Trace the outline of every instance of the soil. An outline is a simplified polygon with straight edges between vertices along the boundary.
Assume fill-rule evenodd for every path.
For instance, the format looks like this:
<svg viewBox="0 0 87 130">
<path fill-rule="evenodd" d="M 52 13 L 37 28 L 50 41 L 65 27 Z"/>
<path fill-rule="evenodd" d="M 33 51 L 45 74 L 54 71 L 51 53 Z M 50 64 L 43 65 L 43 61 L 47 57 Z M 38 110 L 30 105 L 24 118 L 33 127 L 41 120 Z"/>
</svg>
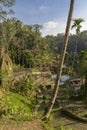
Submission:
<svg viewBox="0 0 87 130">
<path fill-rule="evenodd" d="M 84 123 L 75 119 L 74 119 L 71 117 L 70 117 L 58 112 L 56 112 L 54 117 L 52 121 L 55 128 L 55 130 L 56 130 L 59 122 L 62 123 L 65 129 L 66 130 L 70 128 L 72 128 L 72 130 L 87 130 L 87 123 Z M 81 101 L 77 101 L 79 100 L 75 101 L 75 100 L 71 101 L 73 100 L 69 101 L 71 100 L 67 101 L 66 103 L 61 103 L 61 106 L 65 108 L 67 107 L 67 109 L 71 111 L 77 115 L 81 116 L 80 117 L 84 115 L 84 114 L 87 110 L 87 108 L 86 104 L 85 104 Z"/>
<path fill-rule="evenodd" d="M 60 123 L 63 124 L 64 128 L 65 128 L 65 130 L 71 129 L 71 130 L 87 130 L 87 123 L 82 123 L 83 122 L 78 121 L 71 118 L 63 115 L 61 113 L 56 113 L 55 117 L 52 122 L 53 122 L 55 130 L 57 130 L 58 123 Z M 71 129 L 72 128 L 72 129 Z"/>
<path fill-rule="evenodd" d="M 4 121 L 0 121 L 0 130 L 43 130 L 42 126 L 41 128 L 41 123 L 42 121 L 41 120 L 27 121 L 19 123 L 20 122 L 17 123 L 13 121 L 9 120 L 2 120 Z M 60 113 L 56 113 L 55 116 L 52 121 L 54 125 L 55 130 L 57 130 L 58 123 L 62 123 L 65 129 L 66 130 L 70 129 L 71 127 L 72 129 L 73 130 L 87 130 L 87 124 L 85 123 L 83 123 L 68 117 L 63 115 Z"/>
<path fill-rule="evenodd" d="M 41 126 L 41 121 L 40 120 L 28 121 L 18 123 L 10 120 L 2 120 L 4 121 L 0 121 L 0 130 L 43 130 Z"/>
</svg>

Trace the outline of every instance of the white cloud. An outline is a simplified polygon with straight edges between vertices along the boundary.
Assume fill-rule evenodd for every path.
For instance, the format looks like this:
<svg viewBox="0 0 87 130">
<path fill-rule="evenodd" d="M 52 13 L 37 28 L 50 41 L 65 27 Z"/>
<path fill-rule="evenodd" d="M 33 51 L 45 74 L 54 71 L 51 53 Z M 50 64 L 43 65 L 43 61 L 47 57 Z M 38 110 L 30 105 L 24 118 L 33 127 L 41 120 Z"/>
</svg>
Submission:
<svg viewBox="0 0 87 130">
<path fill-rule="evenodd" d="M 64 21 L 59 21 L 55 20 L 57 21 L 53 20 L 55 21 L 49 21 L 43 24 L 42 35 L 42 36 L 51 35 L 57 35 L 57 33 L 64 33 L 65 31 L 66 22 Z"/>
<path fill-rule="evenodd" d="M 57 20 L 49 21 L 43 24 L 43 27 L 41 33 L 42 31 L 42 36 L 50 35 L 54 35 L 55 36 L 59 33 L 65 33 L 66 24 L 66 20 L 65 22 L 62 18 L 61 20 Z M 87 30 L 87 22 L 86 21 L 81 24 L 82 26 L 81 31 Z M 76 32 L 76 30 L 74 29 L 69 31 L 71 32 L 69 33 L 75 34 Z M 73 23 L 72 22 L 72 24 L 73 24 Z"/>
<path fill-rule="evenodd" d="M 40 6 L 39 10 L 43 12 L 45 12 L 50 8 L 47 6 L 43 5 L 41 6 Z"/>
<path fill-rule="evenodd" d="M 58 25 L 58 22 L 52 21 L 50 21 L 46 23 L 45 22 L 44 26 L 47 30 L 51 29 L 55 29 Z"/>
<path fill-rule="evenodd" d="M 82 26 L 81 31 L 87 30 L 87 21 L 86 21 L 82 23 Z"/>
</svg>

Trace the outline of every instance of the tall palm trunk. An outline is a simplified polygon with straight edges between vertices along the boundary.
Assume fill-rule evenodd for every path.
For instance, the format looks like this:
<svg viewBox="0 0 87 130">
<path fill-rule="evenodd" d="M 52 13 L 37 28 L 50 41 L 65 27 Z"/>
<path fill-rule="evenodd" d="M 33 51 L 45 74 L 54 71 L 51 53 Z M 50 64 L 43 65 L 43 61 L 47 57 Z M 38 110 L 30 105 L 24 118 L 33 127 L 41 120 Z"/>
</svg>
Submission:
<svg viewBox="0 0 87 130">
<path fill-rule="evenodd" d="M 49 103 L 49 105 L 45 112 L 43 119 L 46 118 L 48 118 L 50 114 L 52 109 L 55 102 L 55 100 L 57 96 L 58 93 L 60 80 L 62 72 L 62 69 L 64 61 L 66 50 L 68 42 L 70 29 L 72 18 L 73 11 L 74 5 L 74 0 L 71 0 L 69 14 L 68 13 L 68 18 L 66 27 L 64 40 L 64 44 L 61 55 L 61 59 L 58 72 L 57 71 L 57 75 L 54 87 L 54 91 L 51 99 Z"/>
<path fill-rule="evenodd" d="M 78 41 L 77 40 L 79 39 L 76 38 L 75 48 L 72 61 L 72 73 L 74 71 L 74 67 L 77 54 Z"/>
</svg>

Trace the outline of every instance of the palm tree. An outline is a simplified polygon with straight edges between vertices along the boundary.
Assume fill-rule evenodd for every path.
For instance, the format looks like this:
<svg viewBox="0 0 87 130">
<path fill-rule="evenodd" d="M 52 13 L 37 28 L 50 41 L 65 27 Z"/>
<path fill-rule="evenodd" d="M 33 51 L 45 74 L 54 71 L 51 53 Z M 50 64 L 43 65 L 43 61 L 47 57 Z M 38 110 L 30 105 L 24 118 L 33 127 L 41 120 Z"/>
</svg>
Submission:
<svg viewBox="0 0 87 130">
<path fill-rule="evenodd" d="M 84 22 L 84 19 L 83 18 L 79 18 L 77 19 L 73 19 L 73 24 L 71 28 L 71 29 L 76 28 L 76 37 L 77 35 L 76 39 L 75 50 L 73 60 L 72 67 L 72 71 L 73 69 L 74 63 L 76 58 L 77 52 L 77 39 L 80 33 L 80 30 L 82 26 L 81 25 L 82 22 Z"/>
<path fill-rule="evenodd" d="M 73 22 L 72 29 L 75 28 L 76 28 L 76 35 L 79 35 L 80 34 L 80 30 L 82 26 L 81 25 L 82 22 L 84 22 L 84 19 L 83 18 L 79 18 L 77 19 L 73 19 Z"/>
<path fill-rule="evenodd" d="M 67 46 L 68 42 L 70 29 L 72 18 L 72 16 L 74 8 L 74 0 L 71 0 L 70 4 L 70 8 L 68 18 L 65 32 L 64 43 L 61 55 L 61 58 L 58 71 L 57 74 L 57 75 L 54 87 L 54 91 L 51 99 L 49 103 L 49 105 L 46 110 L 43 118 L 42 119 L 48 118 L 50 114 L 52 109 L 55 102 L 55 100 L 57 96 L 58 93 L 60 80 L 62 72 L 63 65 L 66 51 Z"/>
</svg>

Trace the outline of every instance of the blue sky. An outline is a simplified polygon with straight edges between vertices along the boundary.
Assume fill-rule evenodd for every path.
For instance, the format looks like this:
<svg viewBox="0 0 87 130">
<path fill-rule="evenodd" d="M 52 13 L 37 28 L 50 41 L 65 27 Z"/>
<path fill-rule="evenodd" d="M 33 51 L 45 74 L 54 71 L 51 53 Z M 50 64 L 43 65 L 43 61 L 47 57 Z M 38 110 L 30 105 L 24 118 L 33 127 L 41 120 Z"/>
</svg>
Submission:
<svg viewBox="0 0 87 130">
<path fill-rule="evenodd" d="M 70 0 L 16 0 L 16 2 L 13 8 L 15 12 L 14 16 L 12 16 L 17 18 L 25 24 L 30 24 L 28 25 L 35 24 L 39 24 L 43 25 L 42 34 L 44 36 L 48 34 L 51 35 L 56 35 L 58 33 L 64 33 L 66 24 L 67 17 L 70 3 Z M 78 18 L 80 17 L 85 19 L 85 22 L 81 25 L 83 25 L 82 30 L 86 30 L 87 28 L 87 0 L 75 0 L 75 5 L 74 9 L 73 18 Z M 76 31 L 74 30 L 70 32 L 73 33 Z"/>
</svg>

